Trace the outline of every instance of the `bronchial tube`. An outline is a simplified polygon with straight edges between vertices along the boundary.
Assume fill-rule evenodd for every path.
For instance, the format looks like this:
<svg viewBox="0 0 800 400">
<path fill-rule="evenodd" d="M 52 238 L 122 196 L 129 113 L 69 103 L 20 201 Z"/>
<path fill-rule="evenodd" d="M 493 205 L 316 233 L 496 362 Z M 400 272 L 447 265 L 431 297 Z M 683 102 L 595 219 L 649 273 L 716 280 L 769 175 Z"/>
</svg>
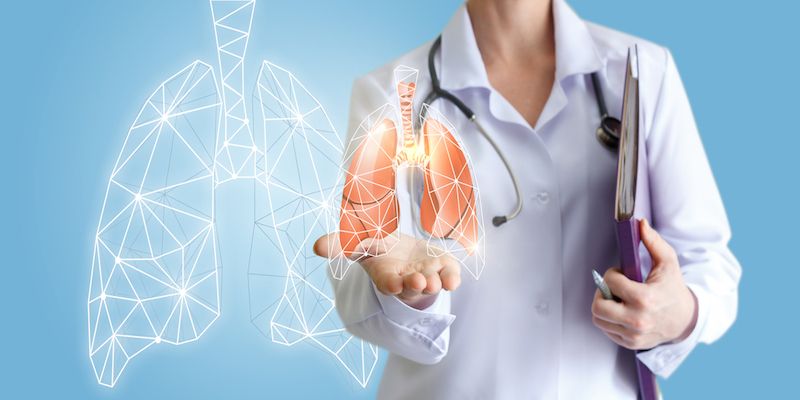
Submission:
<svg viewBox="0 0 800 400">
<path fill-rule="evenodd" d="M 397 90 L 400 102 L 400 106 L 403 134 L 403 147 L 407 149 L 412 148 L 416 145 L 416 140 L 414 136 L 412 120 L 413 106 L 413 98 L 415 90 L 415 83 L 401 82 L 397 84 Z"/>
<path fill-rule="evenodd" d="M 218 140 L 216 171 L 216 179 L 218 183 L 240 178 L 253 178 L 256 174 L 254 150 L 255 143 L 247 114 L 247 107 L 244 92 L 244 59 L 246 54 L 255 4 L 255 0 L 245 1 L 210 0 L 217 46 L 222 102 L 224 107 L 223 134 Z"/>
</svg>

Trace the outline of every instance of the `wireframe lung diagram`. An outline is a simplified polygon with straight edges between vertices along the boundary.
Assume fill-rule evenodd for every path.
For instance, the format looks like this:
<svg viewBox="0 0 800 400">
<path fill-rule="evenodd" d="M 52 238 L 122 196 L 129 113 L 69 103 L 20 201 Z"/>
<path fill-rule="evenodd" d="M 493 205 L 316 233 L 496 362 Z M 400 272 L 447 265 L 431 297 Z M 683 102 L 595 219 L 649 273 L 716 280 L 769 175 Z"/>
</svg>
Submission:
<svg viewBox="0 0 800 400">
<path fill-rule="evenodd" d="M 111 173 L 95 237 L 87 306 L 88 354 L 98 383 L 113 388 L 132 359 L 151 347 L 186 344 L 198 340 L 220 316 L 220 257 L 215 206 L 218 188 L 231 181 L 252 180 L 255 193 L 248 278 L 251 322 L 267 338 L 286 347 L 306 342 L 331 355 L 360 386 L 367 386 L 378 360 L 378 347 L 348 334 L 336 312 L 329 274 L 340 280 L 354 262 L 342 256 L 332 263 L 312 254 L 313 240 L 329 232 L 338 232 L 344 252 L 352 252 L 359 241 L 394 234 L 399 210 L 395 197 L 395 172 L 403 166 L 420 167 L 425 172 L 421 203 L 417 216 L 429 238 L 431 251 L 451 251 L 477 279 L 483 267 L 480 203 L 463 146 L 455 139 L 453 127 L 431 107 L 422 123 L 422 139 L 416 139 L 411 116 L 416 70 L 398 69 L 399 112 L 388 104 L 365 119 L 346 148 L 321 104 L 291 72 L 264 60 L 255 79 L 253 116 L 248 113 L 245 91 L 245 59 L 256 0 L 209 0 L 216 41 L 217 69 L 198 59 L 165 80 L 147 98 L 131 126 Z M 352 160 L 349 169 L 342 168 L 342 160 Z"/>
</svg>

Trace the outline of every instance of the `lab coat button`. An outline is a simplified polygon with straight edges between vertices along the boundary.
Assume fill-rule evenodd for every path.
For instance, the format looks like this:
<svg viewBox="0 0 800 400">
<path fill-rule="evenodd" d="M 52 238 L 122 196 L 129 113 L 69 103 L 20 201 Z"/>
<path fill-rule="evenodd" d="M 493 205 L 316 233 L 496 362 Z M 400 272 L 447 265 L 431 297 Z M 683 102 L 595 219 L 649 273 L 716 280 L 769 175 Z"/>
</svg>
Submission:
<svg viewBox="0 0 800 400">
<path fill-rule="evenodd" d="M 550 197 L 548 192 L 544 191 L 541 192 L 540 192 L 536 195 L 536 199 L 542 204 L 547 204 L 549 201 Z"/>
<path fill-rule="evenodd" d="M 540 315 L 547 315 L 549 311 L 549 303 L 547 302 L 541 302 L 537 304 L 536 303 L 535 307 L 537 311 Z"/>
</svg>

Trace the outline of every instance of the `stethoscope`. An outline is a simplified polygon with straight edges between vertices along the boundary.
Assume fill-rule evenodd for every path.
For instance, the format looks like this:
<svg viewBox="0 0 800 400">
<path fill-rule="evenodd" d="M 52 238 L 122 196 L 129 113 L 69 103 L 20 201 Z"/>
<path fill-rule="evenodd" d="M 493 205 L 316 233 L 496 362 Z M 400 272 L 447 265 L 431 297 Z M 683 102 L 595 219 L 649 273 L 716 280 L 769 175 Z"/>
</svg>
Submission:
<svg viewBox="0 0 800 400">
<path fill-rule="evenodd" d="M 432 105 L 432 103 L 441 98 L 449 102 L 459 109 L 464 116 L 475 125 L 478 131 L 492 147 L 503 163 L 512 181 L 516 197 L 516 205 L 510 213 L 492 217 L 493 226 L 498 227 L 518 216 L 523 206 L 523 200 L 517 179 L 507 159 L 496 143 L 481 124 L 477 116 L 467 105 L 451 92 L 442 88 L 437 73 L 434 61 L 435 55 L 441 46 L 441 35 L 432 44 L 428 54 L 428 66 L 432 87 L 431 92 L 423 99 L 423 104 Z M 608 114 L 602 90 L 599 84 L 597 73 L 593 71 L 590 75 L 600 115 L 601 121 L 596 131 L 596 137 L 603 146 L 612 151 L 616 151 L 619 143 L 619 135 L 621 123 L 619 119 L 612 117 Z M 420 119 L 424 120 L 428 108 L 424 106 L 420 114 Z"/>
</svg>

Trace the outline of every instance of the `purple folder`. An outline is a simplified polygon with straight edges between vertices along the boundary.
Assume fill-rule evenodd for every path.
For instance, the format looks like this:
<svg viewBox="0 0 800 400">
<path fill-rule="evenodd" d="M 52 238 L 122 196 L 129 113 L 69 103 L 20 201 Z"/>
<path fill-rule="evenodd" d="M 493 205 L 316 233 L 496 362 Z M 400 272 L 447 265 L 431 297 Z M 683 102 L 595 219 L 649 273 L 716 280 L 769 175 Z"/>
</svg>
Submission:
<svg viewBox="0 0 800 400">
<path fill-rule="evenodd" d="M 630 279 L 639 282 L 643 282 L 639 252 L 640 239 L 638 222 L 634 217 L 638 163 L 639 119 L 639 82 L 637 50 L 635 46 L 628 54 L 628 58 L 623 99 L 623 106 L 621 122 L 615 208 L 615 217 L 617 224 L 617 235 L 621 266 L 624 274 Z M 657 400 L 661 397 L 658 388 L 655 376 L 649 368 L 636 358 L 636 368 L 639 387 L 639 400 Z"/>
<path fill-rule="evenodd" d="M 638 252 L 638 247 L 640 240 L 638 228 L 638 222 L 634 219 L 626 219 L 628 220 L 617 221 L 617 235 L 622 269 L 625 275 L 630 279 L 642 282 L 643 280 Z M 650 369 L 636 357 L 636 368 L 639 385 L 639 398 L 642 400 L 658 400 L 660 396 L 655 376 Z"/>
</svg>

